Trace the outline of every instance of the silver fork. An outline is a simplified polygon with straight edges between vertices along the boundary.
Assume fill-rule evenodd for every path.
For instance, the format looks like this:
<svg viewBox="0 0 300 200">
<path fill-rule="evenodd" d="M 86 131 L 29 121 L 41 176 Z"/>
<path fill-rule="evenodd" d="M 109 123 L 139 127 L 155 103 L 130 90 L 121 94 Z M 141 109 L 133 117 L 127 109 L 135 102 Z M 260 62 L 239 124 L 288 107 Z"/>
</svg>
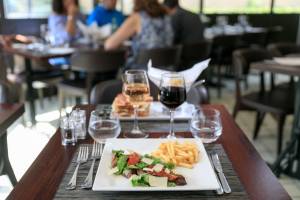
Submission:
<svg viewBox="0 0 300 200">
<path fill-rule="evenodd" d="M 87 176 L 85 180 L 84 181 L 83 185 L 80 187 L 84 189 L 88 189 L 92 188 L 93 182 L 93 172 L 95 161 L 100 158 L 103 152 L 103 144 L 101 143 L 94 142 L 92 152 L 91 159 L 93 160 L 92 163 L 91 167 Z"/>
<path fill-rule="evenodd" d="M 85 163 L 87 161 L 89 152 L 88 151 L 88 147 L 80 147 L 76 163 L 77 163 L 76 169 L 75 170 L 72 176 L 72 177 L 66 187 L 67 190 L 74 190 L 76 187 L 76 182 L 78 171 L 80 164 Z"/>
</svg>

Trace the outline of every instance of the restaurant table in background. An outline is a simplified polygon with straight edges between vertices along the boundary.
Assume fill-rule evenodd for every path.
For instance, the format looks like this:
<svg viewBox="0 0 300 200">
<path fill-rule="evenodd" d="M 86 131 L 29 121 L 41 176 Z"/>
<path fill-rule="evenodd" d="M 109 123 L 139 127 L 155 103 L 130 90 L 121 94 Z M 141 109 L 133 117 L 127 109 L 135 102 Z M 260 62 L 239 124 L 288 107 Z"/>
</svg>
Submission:
<svg viewBox="0 0 300 200">
<path fill-rule="evenodd" d="M 24 112 L 24 105 L 22 104 L 0 104 L 0 176 L 3 173 L 8 175 L 13 185 L 14 185 L 18 182 L 17 181 L 11 167 L 8 156 L 7 141 L 7 128 L 11 126 Z"/>
<path fill-rule="evenodd" d="M 204 107 L 215 108 L 221 112 L 221 116 L 223 128 L 223 133 L 218 141 L 224 148 L 232 164 L 234 169 L 250 198 L 251 199 L 291 199 L 288 194 L 281 185 L 245 135 L 242 131 L 236 124 L 233 119 L 224 106 L 218 105 L 207 105 Z M 45 200 L 49 199 L 53 199 L 67 169 L 71 161 L 78 146 L 72 147 L 63 147 L 61 144 L 61 135 L 59 130 L 58 130 L 19 182 L 15 187 L 8 197 L 8 199 L 41 199 Z M 95 109 L 95 106 L 77 106 L 80 108 L 86 110 L 88 114 Z M 159 137 L 164 133 L 156 131 L 152 131 L 149 137 Z M 89 136 L 88 139 L 81 142 L 78 144 L 92 143 L 92 140 Z M 185 137 L 191 137 L 190 132 L 180 133 Z M 172 192 L 168 192 L 168 196 L 172 198 Z M 152 122 L 147 124 L 152 127 L 153 122 Z M 115 193 L 116 197 L 121 193 Z M 224 195 L 224 199 L 229 198 Z M 158 124 L 161 122 L 154 122 Z"/>
<path fill-rule="evenodd" d="M 30 106 L 30 113 L 31 121 L 34 125 L 35 123 L 35 116 L 34 95 L 33 85 L 32 84 L 34 80 L 33 79 L 32 63 L 31 60 L 42 60 L 44 61 L 52 58 L 65 57 L 70 57 L 73 53 L 69 51 L 64 53 L 65 52 L 54 53 L 54 52 L 43 50 L 45 51 L 39 50 L 33 50 L 25 48 L 18 48 L 11 46 L 4 46 L 3 49 L 4 52 L 9 53 L 14 55 L 18 55 L 23 57 L 25 61 L 26 82 L 27 86 L 29 102 Z"/>
<path fill-rule="evenodd" d="M 282 74 L 294 76 L 298 76 L 299 78 L 296 84 L 295 90 L 296 90 L 295 101 L 294 121 L 292 131 L 292 137 L 285 150 L 283 151 L 275 162 L 272 168 L 274 173 L 278 176 L 282 173 L 284 173 L 293 177 L 300 179 L 300 66 L 294 65 L 295 66 L 289 65 L 284 65 L 271 61 L 263 61 L 265 62 L 253 63 L 250 68 L 253 69 L 265 72 L 277 73 Z"/>
</svg>

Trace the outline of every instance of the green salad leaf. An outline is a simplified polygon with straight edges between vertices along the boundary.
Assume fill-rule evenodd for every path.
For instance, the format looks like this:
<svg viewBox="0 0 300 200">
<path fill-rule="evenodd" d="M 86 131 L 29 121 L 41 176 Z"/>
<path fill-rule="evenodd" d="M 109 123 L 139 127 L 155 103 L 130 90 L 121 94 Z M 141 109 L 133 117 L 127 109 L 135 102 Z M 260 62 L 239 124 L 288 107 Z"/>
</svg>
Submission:
<svg viewBox="0 0 300 200">
<path fill-rule="evenodd" d="M 123 155 L 124 155 L 124 151 L 122 150 L 113 150 L 112 153 L 118 158 Z"/>
<path fill-rule="evenodd" d="M 142 169 L 148 166 L 149 165 L 143 162 L 140 162 L 135 165 L 135 166 L 140 169 Z"/>
<path fill-rule="evenodd" d="M 127 162 L 128 156 L 127 156 L 123 154 L 122 156 L 121 154 L 117 161 L 117 164 L 118 172 L 114 174 L 118 175 L 122 174 L 124 170 L 127 166 Z"/>
<path fill-rule="evenodd" d="M 149 187 L 149 176 L 148 174 L 144 174 L 142 175 L 141 175 L 131 179 L 132 186 L 136 187 L 138 186 Z"/>
</svg>

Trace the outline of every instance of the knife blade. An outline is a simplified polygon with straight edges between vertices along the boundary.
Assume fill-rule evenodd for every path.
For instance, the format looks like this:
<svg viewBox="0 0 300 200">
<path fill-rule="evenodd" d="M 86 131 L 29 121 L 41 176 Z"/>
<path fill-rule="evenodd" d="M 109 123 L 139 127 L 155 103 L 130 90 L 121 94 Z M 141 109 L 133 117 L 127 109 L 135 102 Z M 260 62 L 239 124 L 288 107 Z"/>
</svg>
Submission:
<svg viewBox="0 0 300 200">
<path fill-rule="evenodd" d="M 212 156 L 212 160 L 216 170 L 217 171 L 222 185 L 225 193 L 231 193 L 231 189 L 223 172 L 222 166 L 220 162 L 219 157 L 217 153 L 213 153 Z"/>
<path fill-rule="evenodd" d="M 215 173 L 219 187 L 216 191 L 217 194 L 220 195 L 224 194 L 224 191 L 219 179 L 218 175 Z M 214 164 L 212 161 L 212 155 L 207 156 L 209 157 L 210 162 L 215 170 L 213 171 L 216 171 Z"/>
</svg>

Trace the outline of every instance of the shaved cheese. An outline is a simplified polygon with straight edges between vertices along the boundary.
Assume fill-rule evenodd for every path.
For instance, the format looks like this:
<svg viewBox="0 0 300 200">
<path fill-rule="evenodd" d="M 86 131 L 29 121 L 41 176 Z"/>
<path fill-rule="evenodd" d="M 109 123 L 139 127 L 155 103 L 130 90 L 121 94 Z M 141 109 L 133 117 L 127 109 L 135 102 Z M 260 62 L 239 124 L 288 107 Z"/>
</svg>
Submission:
<svg viewBox="0 0 300 200">
<path fill-rule="evenodd" d="M 166 167 L 165 172 L 169 174 L 170 173 L 172 172 L 167 168 Z"/>
<path fill-rule="evenodd" d="M 159 164 L 156 164 L 153 168 L 153 169 L 155 172 L 159 172 L 163 170 L 164 166 L 163 165 L 158 163 Z"/>
<path fill-rule="evenodd" d="M 143 168 L 144 171 L 148 171 L 152 172 L 154 170 L 150 168 Z"/>
<path fill-rule="evenodd" d="M 117 172 L 119 171 L 117 167 L 113 167 L 115 168 L 110 169 L 108 173 L 108 175 L 112 175 Z"/>
<path fill-rule="evenodd" d="M 140 177 L 134 174 L 130 177 L 130 180 L 134 179 L 138 179 Z"/>
<path fill-rule="evenodd" d="M 161 177 L 149 176 L 149 185 L 153 187 L 167 187 L 168 179 L 167 177 Z"/>
<path fill-rule="evenodd" d="M 149 158 L 145 158 L 145 157 L 141 159 L 141 161 L 149 165 L 151 165 L 153 162 L 153 160 Z"/>
</svg>

